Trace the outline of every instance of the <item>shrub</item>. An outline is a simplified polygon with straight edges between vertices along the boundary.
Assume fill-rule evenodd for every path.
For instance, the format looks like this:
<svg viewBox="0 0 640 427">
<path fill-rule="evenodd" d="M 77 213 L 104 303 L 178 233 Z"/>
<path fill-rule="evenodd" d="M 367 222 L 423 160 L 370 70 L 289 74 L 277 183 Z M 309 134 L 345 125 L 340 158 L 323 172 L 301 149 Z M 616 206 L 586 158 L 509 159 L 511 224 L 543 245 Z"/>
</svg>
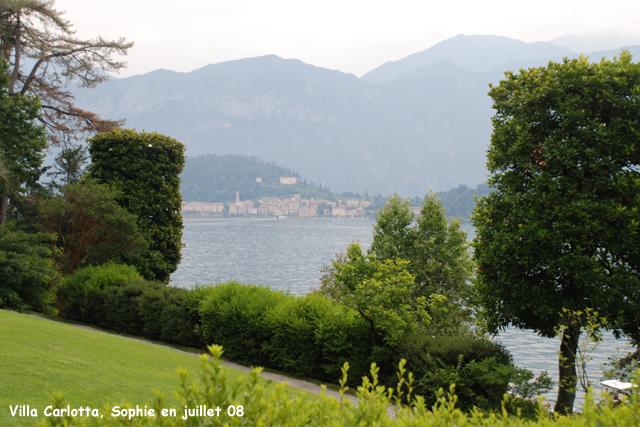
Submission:
<svg viewBox="0 0 640 427">
<path fill-rule="evenodd" d="M 192 346 L 200 346 L 201 342 L 196 332 L 198 319 L 194 312 L 195 303 L 191 291 L 184 289 L 166 286 L 158 282 L 145 281 L 137 272 L 134 267 L 116 264 L 108 264 L 98 267 L 90 267 L 76 271 L 69 279 L 63 290 L 68 302 L 64 313 L 66 317 L 123 333 Z"/>
<path fill-rule="evenodd" d="M 468 410 L 475 406 L 488 410 L 498 410 L 515 372 L 510 355 L 502 345 L 471 335 L 430 337 L 416 333 L 397 347 L 378 347 L 372 331 L 359 314 L 320 294 L 314 294 L 298 297 L 263 287 L 232 282 L 187 290 L 138 279 L 134 270 L 126 266 L 111 265 L 78 271 L 67 285 L 76 301 L 68 306 L 75 307 L 81 300 L 82 308 L 68 311 L 79 320 L 124 333 L 188 345 L 218 344 L 230 349 L 228 355 L 232 360 L 251 365 L 261 365 L 302 376 L 328 381 L 338 377 L 345 362 L 352 366 L 352 378 L 358 379 L 365 375 L 371 362 L 383 363 L 390 367 L 402 359 L 410 360 L 406 368 L 415 374 L 415 393 L 423 395 L 428 405 L 435 404 L 438 390 L 456 384 L 461 407 Z M 394 372 L 387 368 L 377 374 L 385 385 L 394 386 L 398 383 Z"/>
<path fill-rule="evenodd" d="M 98 266 L 91 266 L 77 270 L 67 278 L 66 283 L 59 288 L 58 296 L 62 304 L 61 309 L 63 315 L 68 318 L 94 324 L 103 324 L 104 310 L 100 308 L 106 303 L 100 300 L 106 296 L 98 291 L 111 287 L 121 287 L 126 281 L 142 279 L 134 267 L 122 264 L 108 263 Z"/>
<path fill-rule="evenodd" d="M 349 362 L 352 381 L 351 384 L 357 385 L 360 379 L 368 373 L 371 363 L 376 361 L 373 351 L 375 339 L 368 325 L 364 324 L 362 317 L 355 312 L 336 305 L 332 305 L 332 310 L 327 313 L 317 325 L 315 336 L 316 351 L 322 353 L 322 361 L 323 375 L 325 379 L 333 380 L 341 376 L 341 369 L 345 362 Z"/>
<path fill-rule="evenodd" d="M 285 293 L 271 290 L 260 286 L 242 285 L 233 281 L 228 283 L 216 285 L 207 289 L 199 309 L 202 325 L 202 338 L 205 343 L 214 343 L 225 347 L 229 356 L 233 359 L 243 363 L 270 366 L 270 361 L 273 356 L 263 351 L 263 347 L 271 337 L 271 330 L 265 319 L 268 310 L 285 301 L 288 297 Z"/>
<path fill-rule="evenodd" d="M 460 407 L 469 410 L 474 406 L 487 410 L 499 410 L 504 394 L 509 391 L 509 385 L 515 372 L 511 356 L 504 346 L 484 338 L 469 334 L 463 335 L 445 335 L 433 337 L 416 334 L 399 348 L 395 358 L 396 364 L 402 358 L 408 360 L 407 369 L 415 374 L 415 393 L 423 396 L 428 405 L 435 404 L 437 392 L 441 389 L 448 389 L 451 384 L 455 384 Z"/>
<path fill-rule="evenodd" d="M 265 320 L 270 330 L 270 339 L 262 348 L 271 355 L 271 361 L 276 368 L 299 375 L 332 381 L 339 376 L 342 365 L 346 362 L 355 367 L 359 374 L 366 374 L 367 370 L 362 368 L 363 362 L 368 367 L 370 363 L 371 349 L 375 339 L 369 329 L 354 312 L 319 294 L 310 294 L 299 297 L 289 297 L 268 311 Z"/>
<path fill-rule="evenodd" d="M 0 226 L 0 308 L 6 308 L 20 311 L 33 310 L 48 313 L 56 312 L 53 306 L 54 298 L 53 287 L 61 281 L 60 273 L 52 267 L 52 248 L 54 236 L 45 233 L 31 234 L 15 229 L 13 222 L 7 222 L 4 226 Z"/>
</svg>

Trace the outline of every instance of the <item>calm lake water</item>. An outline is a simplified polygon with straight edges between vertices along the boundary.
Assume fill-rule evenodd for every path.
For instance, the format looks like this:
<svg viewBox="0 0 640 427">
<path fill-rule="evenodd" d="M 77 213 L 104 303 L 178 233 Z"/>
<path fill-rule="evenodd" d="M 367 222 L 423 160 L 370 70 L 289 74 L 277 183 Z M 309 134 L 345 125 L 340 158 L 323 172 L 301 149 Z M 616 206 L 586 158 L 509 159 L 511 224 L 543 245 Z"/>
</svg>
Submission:
<svg viewBox="0 0 640 427">
<path fill-rule="evenodd" d="M 319 286 L 320 269 L 353 241 L 358 241 L 367 249 L 371 243 L 374 220 L 365 218 L 359 219 L 220 219 L 204 216 L 184 215 L 183 258 L 179 268 L 171 277 L 171 285 L 188 288 L 197 283 L 217 283 L 233 279 L 243 283 L 267 285 L 275 289 L 287 290 L 295 294 L 304 294 Z M 512 353 L 516 364 L 538 373 L 545 369 L 557 382 L 557 353 L 560 343 L 559 339 L 542 338 L 529 331 L 522 331 L 511 328 L 500 333 L 495 339 L 503 343 Z M 606 362 L 609 355 L 616 354 L 616 347 L 625 348 L 625 343 L 607 335 L 594 354 L 588 369 L 590 379 L 600 380 L 600 366 Z M 462 224 L 470 239 L 476 235 L 469 222 Z M 555 399 L 552 392 L 547 398 Z"/>
</svg>

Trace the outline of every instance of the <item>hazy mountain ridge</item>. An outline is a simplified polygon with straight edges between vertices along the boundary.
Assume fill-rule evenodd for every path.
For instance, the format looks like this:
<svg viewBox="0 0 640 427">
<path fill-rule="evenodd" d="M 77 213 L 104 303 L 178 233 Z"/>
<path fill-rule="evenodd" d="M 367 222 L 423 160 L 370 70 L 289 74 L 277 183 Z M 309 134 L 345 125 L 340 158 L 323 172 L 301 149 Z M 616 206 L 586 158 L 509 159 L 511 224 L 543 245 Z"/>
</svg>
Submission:
<svg viewBox="0 0 640 427">
<path fill-rule="evenodd" d="M 363 75 L 361 79 L 375 83 L 382 83 L 394 80 L 422 67 L 443 61 L 447 61 L 462 69 L 475 72 L 486 72 L 509 62 L 529 60 L 540 58 L 560 57 L 571 53 L 570 49 L 543 42 L 528 43 L 500 36 L 457 35 L 458 36 L 445 40 L 425 50 L 396 61 L 390 61 Z"/>
<path fill-rule="evenodd" d="M 331 187 L 334 192 L 350 191 L 388 194 L 395 191 L 407 196 L 422 195 L 429 190 L 446 190 L 462 184 L 475 186 L 486 180 L 485 153 L 491 135 L 491 100 L 487 95 L 489 82 L 498 83 L 504 69 L 519 69 L 518 64 L 546 64 L 550 58 L 537 57 L 543 52 L 562 53 L 567 49 L 539 43 L 530 44 L 495 36 L 458 36 L 433 47 L 437 54 L 448 59 L 435 61 L 403 73 L 387 82 L 376 84 L 346 73 L 308 65 L 298 60 L 283 59 L 273 55 L 215 64 L 187 73 L 158 70 L 144 75 L 112 80 L 94 89 L 76 91 L 78 105 L 110 118 L 127 118 L 127 127 L 167 134 L 187 144 L 187 155 L 206 154 L 243 154 L 287 165 L 314 182 Z M 492 45 L 517 46 L 520 52 L 515 58 Z M 471 49 L 475 55 L 463 64 L 458 61 Z M 443 47 L 452 46 L 448 57 Z M 508 66 L 497 64 L 501 61 L 510 61 Z M 533 52 L 528 59 L 525 52 Z"/>
</svg>

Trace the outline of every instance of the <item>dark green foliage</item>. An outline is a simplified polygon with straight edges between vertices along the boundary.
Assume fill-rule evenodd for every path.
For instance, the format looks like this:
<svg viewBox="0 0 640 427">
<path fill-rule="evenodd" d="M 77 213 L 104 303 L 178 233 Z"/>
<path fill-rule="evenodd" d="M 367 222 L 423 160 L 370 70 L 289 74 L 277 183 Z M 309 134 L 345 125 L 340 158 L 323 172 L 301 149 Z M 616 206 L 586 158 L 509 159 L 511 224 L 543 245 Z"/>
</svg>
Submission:
<svg viewBox="0 0 640 427">
<path fill-rule="evenodd" d="M 434 357 L 438 358 L 448 365 L 455 365 L 461 356 L 467 361 L 476 360 L 482 360 L 488 358 L 494 358 L 499 364 L 513 364 L 512 356 L 503 345 L 489 340 L 483 337 L 460 335 L 445 335 L 430 339 L 427 337 L 424 345 L 427 353 Z"/>
<path fill-rule="evenodd" d="M 56 260 L 59 270 L 66 275 L 71 274 L 75 269 L 89 265 L 99 265 L 111 261 L 134 260 L 146 251 L 147 244 L 139 232 L 136 223 L 137 218 L 119 205 L 116 200 L 122 193 L 106 184 L 98 184 L 95 180 L 86 178 L 77 184 L 70 184 L 61 188 L 61 196 L 40 201 L 39 213 L 49 232 L 59 236 L 57 243 L 60 253 Z"/>
<path fill-rule="evenodd" d="M 468 220 L 476 206 L 476 202 L 475 195 L 479 199 L 487 195 L 491 192 L 491 187 L 486 183 L 478 185 L 476 189 L 467 187 L 466 185 L 461 185 L 446 191 L 437 192 L 437 196 L 441 201 L 443 207 L 444 207 L 446 216 L 449 217 L 461 218 L 463 220 Z"/>
<path fill-rule="evenodd" d="M 403 359 L 409 360 L 408 367 L 416 379 L 417 389 L 430 402 L 439 388 L 446 388 L 456 381 L 463 408 L 470 409 L 473 404 L 485 409 L 498 409 L 502 394 L 506 392 L 514 371 L 509 353 L 501 345 L 474 336 L 443 336 L 435 338 L 421 334 L 415 334 L 395 348 L 378 346 L 369 326 L 357 313 L 320 294 L 310 294 L 298 297 L 262 287 L 232 282 L 187 290 L 141 280 L 132 267 L 110 264 L 79 270 L 71 276 L 61 292 L 68 300 L 65 312 L 67 317 L 123 333 L 192 346 L 223 345 L 230 350 L 225 352 L 230 359 L 250 365 L 259 365 L 328 382 L 336 382 L 346 361 L 350 366 L 350 384 L 355 384 L 366 374 L 371 363 L 375 362 L 385 368 L 379 373 L 382 384 L 394 385 L 397 380 L 393 366 Z"/>
<path fill-rule="evenodd" d="M 299 173 L 278 165 L 274 162 L 264 162 L 254 156 L 232 155 L 218 156 L 214 154 L 208 154 L 187 158 L 182 177 L 182 184 L 181 189 L 184 201 L 215 202 L 234 202 L 237 190 L 243 200 L 247 199 L 256 200 L 262 197 L 281 197 L 299 194 L 304 198 L 333 199 L 333 195 L 327 189 L 317 185 L 308 184 L 304 181 L 291 185 L 280 184 L 279 177 L 287 176 L 300 178 Z M 261 177 L 262 183 L 256 183 L 256 177 Z"/>
<path fill-rule="evenodd" d="M 406 340 L 394 356 L 395 365 L 402 358 L 407 360 L 407 370 L 413 373 L 416 380 L 414 386 L 416 394 L 423 396 L 429 405 L 435 404 L 437 391 L 441 388 L 448 389 L 449 385 L 455 384 L 460 407 L 469 411 L 474 405 L 486 410 L 498 410 L 515 372 L 511 356 L 504 346 L 482 337 L 463 335 L 446 335 L 434 337 L 423 335 L 415 335 Z"/>
<path fill-rule="evenodd" d="M 43 151 L 47 145 L 44 127 L 34 122 L 39 117 L 40 103 L 36 97 L 29 95 L 10 95 L 8 89 L 10 78 L 8 71 L 9 65 L 4 59 L 0 59 L 0 151 L 9 176 L 9 185 L 3 185 L 0 190 L 0 225 L 6 221 L 9 197 L 12 199 L 13 210 L 12 216 L 20 216 L 20 212 L 15 212 L 15 204 L 13 200 L 23 198 L 36 183 L 43 171 L 42 166 L 45 155 Z"/>
<path fill-rule="evenodd" d="M 142 280 L 135 268 L 125 265 L 107 264 L 97 267 L 90 267 L 78 270 L 68 278 L 66 285 L 61 289 L 60 294 L 65 298 L 66 306 L 63 312 L 66 317 L 115 331 L 148 338 L 186 345 L 199 346 L 200 340 L 195 332 L 197 317 L 194 313 L 194 304 L 189 290 L 165 286 L 161 283 Z"/>
<path fill-rule="evenodd" d="M 355 311 L 349 310 L 320 294 L 314 294 L 298 297 L 260 287 L 232 282 L 202 289 L 200 311 L 204 344 L 209 345 L 213 343 L 229 348 L 225 352 L 231 359 L 254 365 L 259 365 L 325 381 L 334 381 L 344 363 L 349 362 L 351 379 L 356 380 L 367 374 L 370 363 L 375 362 L 384 369 L 379 373 L 382 384 L 394 385 L 396 380 L 394 367 L 402 359 L 408 359 L 408 370 L 413 372 L 417 382 L 416 392 L 423 393 L 428 402 L 435 403 L 435 394 L 441 387 L 446 389 L 453 383 L 459 385 L 461 404 L 466 410 L 475 405 L 487 410 L 498 410 L 515 372 L 510 355 L 504 347 L 485 338 L 466 335 L 446 335 L 434 338 L 423 334 L 413 334 L 395 348 L 378 346 L 369 326 Z"/>
<path fill-rule="evenodd" d="M 62 314 L 72 319 L 82 320 L 88 323 L 97 324 L 103 315 L 103 310 L 96 309 L 95 305 L 102 306 L 102 301 L 96 303 L 97 295 L 100 291 L 110 287 L 121 287 L 126 282 L 142 279 L 134 267 L 122 264 L 108 263 L 98 266 L 91 266 L 77 270 L 67 277 L 66 282 L 58 289 L 58 296 L 61 302 Z"/>
<path fill-rule="evenodd" d="M 628 52 L 623 52 L 618 60 L 592 64 L 585 59 L 567 60 L 536 69 L 523 70 L 518 74 L 506 73 L 504 80 L 490 91 L 496 113 L 493 119 L 494 130 L 488 156 L 488 168 L 493 175 L 489 181 L 496 191 L 479 201 L 473 220 L 477 230 L 474 255 L 478 265 L 478 288 L 488 329 L 493 332 L 510 324 L 520 328 L 531 329 L 544 336 L 553 337 L 562 325 L 572 338 L 563 341 L 562 351 L 567 371 L 561 370 L 561 384 L 556 410 L 572 410 L 575 382 L 572 360 L 581 326 L 570 318 L 575 314 L 590 309 L 607 319 L 606 325 L 618 334 L 626 334 L 635 342 L 640 341 L 640 192 L 640 64 L 634 64 Z"/>
<path fill-rule="evenodd" d="M 46 233 L 30 234 L 16 229 L 11 221 L 0 227 L 0 308 L 11 309 L 20 311 L 31 310 L 47 313 L 53 312 L 54 293 L 53 288 L 60 282 L 60 273 L 53 268 L 52 255 L 54 236 Z"/>
<path fill-rule="evenodd" d="M 320 304 L 329 305 L 329 309 L 317 324 L 314 337 L 316 351 L 322 353 L 322 366 L 323 373 L 320 378 L 326 381 L 335 382 L 341 375 L 341 368 L 345 362 L 349 363 L 351 380 L 353 384 L 366 375 L 372 362 L 383 363 L 382 359 L 376 357 L 374 352 L 375 338 L 368 327 L 364 325 L 361 316 L 352 310 L 346 310 L 339 306 L 320 301 Z"/>
<path fill-rule="evenodd" d="M 185 147 L 180 143 L 168 137 L 155 133 L 137 133 L 131 130 L 116 130 L 97 135 L 88 142 L 92 160 L 90 171 L 91 176 L 101 182 L 114 186 L 123 193 L 118 199 L 119 204 L 136 216 L 138 228 L 150 246 L 142 258 L 124 260 L 134 265 L 146 279 L 167 282 L 171 273 L 175 271 L 181 259 L 181 245 L 182 228 L 180 184 L 179 176 L 183 169 Z"/>
<path fill-rule="evenodd" d="M 285 371 L 309 377 L 334 381 L 339 375 L 341 366 L 348 361 L 357 378 L 365 374 L 370 361 L 370 354 L 366 353 L 373 341 L 370 333 L 362 329 L 362 321 L 353 316 L 353 312 L 347 311 L 324 296 L 317 294 L 310 294 L 303 297 L 289 298 L 271 309 L 265 318 L 270 330 L 270 337 L 263 349 L 271 356 L 271 363 Z"/>
</svg>

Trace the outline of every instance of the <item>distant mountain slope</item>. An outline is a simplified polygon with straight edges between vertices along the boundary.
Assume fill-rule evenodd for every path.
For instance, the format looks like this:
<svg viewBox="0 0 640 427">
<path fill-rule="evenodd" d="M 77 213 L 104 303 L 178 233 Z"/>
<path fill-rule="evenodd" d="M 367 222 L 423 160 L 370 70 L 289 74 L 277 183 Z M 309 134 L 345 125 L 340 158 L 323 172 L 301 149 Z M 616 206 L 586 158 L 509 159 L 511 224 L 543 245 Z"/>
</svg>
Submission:
<svg viewBox="0 0 640 427">
<path fill-rule="evenodd" d="M 498 83 L 505 70 L 517 70 L 521 67 L 545 65 L 550 59 L 561 60 L 568 50 L 543 43 L 527 43 L 496 36 L 459 36 L 384 68 L 393 79 L 377 84 L 337 71 L 312 66 L 297 60 L 283 59 L 273 55 L 214 64 L 189 73 L 180 73 L 163 70 L 123 79 L 114 79 L 93 89 L 76 90 L 77 105 L 108 118 L 126 118 L 128 127 L 167 134 L 186 144 L 188 157 L 204 154 L 255 156 L 267 162 L 274 161 L 298 171 L 301 175 L 338 193 L 345 191 L 387 195 L 395 191 L 404 196 L 423 196 L 428 190 L 441 191 L 464 184 L 473 187 L 486 181 L 485 153 L 490 141 L 492 110 L 488 82 Z M 592 54 L 591 59 L 599 60 L 600 54 Z"/>
<path fill-rule="evenodd" d="M 280 184 L 279 177 L 301 177 L 298 173 L 273 162 L 264 162 L 254 156 L 230 155 L 217 156 L 210 154 L 187 158 L 184 170 L 181 176 L 182 183 L 181 188 L 182 197 L 185 202 L 230 202 L 235 200 L 236 192 L 239 192 L 242 200 L 250 199 L 254 201 L 262 197 L 280 197 L 301 194 L 303 198 L 332 198 L 330 191 L 303 179 L 298 184 L 290 185 Z M 261 177 L 261 182 L 256 182 L 257 177 Z"/>
<path fill-rule="evenodd" d="M 483 183 L 474 188 L 470 188 L 464 185 L 459 186 L 450 190 L 437 193 L 437 197 L 441 199 L 442 205 L 445 209 L 445 213 L 447 217 L 451 217 L 460 218 L 465 221 L 469 219 L 476 206 L 476 196 L 478 200 L 492 192 L 492 190 L 487 183 Z"/>
<path fill-rule="evenodd" d="M 391 81 L 407 74 L 422 67 L 443 61 L 447 61 L 459 67 L 469 71 L 480 72 L 488 71 L 504 64 L 516 61 L 525 61 L 542 58 L 562 57 L 571 53 L 570 49 L 543 42 L 527 43 L 501 36 L 459 35 L 458 36 L 445 40 L 425 50 L 396 61 L 390 61 L 363 75 L 361 79 L 374 83 L 382 83 Z"/>
<path fill-rule="evenodd" d="M 127 118 L 127 127 L 168 134 L 186 144 L 189 157 L 205 153 L 250 155 L 291 167 L 310 180 L 330 187 L 335 192 L 352 191 L 388 194 L 395 191 L 408 195 L 420 195 L 431 189 L 446 189 L 464 183 L 475 185 L 485 180 L 484 152 L 490 132 L 486 77 L 463 70 L 438 72 L 440 64 L 384 87 L 365 82 L 352 75 L 316 67 L 298 61 L 269 56 L 211 65 L 189 73 L 178 73 L 160 70 L 144 75 L 110 81 L 94 89 L 76 91 L 78 105 L 107 117 Z"/>
</svg>

